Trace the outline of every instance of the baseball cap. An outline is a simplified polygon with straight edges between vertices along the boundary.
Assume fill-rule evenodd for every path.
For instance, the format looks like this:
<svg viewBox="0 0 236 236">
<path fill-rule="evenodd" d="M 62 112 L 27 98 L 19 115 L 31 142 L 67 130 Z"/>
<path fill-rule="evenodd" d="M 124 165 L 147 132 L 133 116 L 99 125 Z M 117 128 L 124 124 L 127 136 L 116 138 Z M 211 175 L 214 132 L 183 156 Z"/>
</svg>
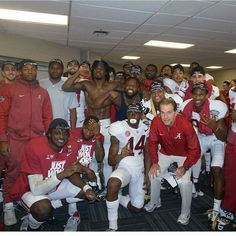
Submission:
<svg viewBox="0 0 236 236">
<path fill-rule="evenodd" d="M 163 82 L 159 80 L 160 81 L 156 80 L 158 81 L 155 81 L 151 84 L 150 89 L 151 92 L 153 92 L 157 90 L 164 90 L 164 83 Z"/>
<path fill-rule="evenodd" d="M 37 69 L 37 65 L 38 66 L 36 62 L 30 59 L 23 59 L 19 64 L 19 69 L 21 69 L 26 65 L 34 65 Z"/>
<path fill-rule="evenodd" d="M 15 67 L 17 67 L 17 63 L 12 61 L 5 61 L 2 63 L 1 70 L 5 70 L 4 69 L 6 65 L 11 65 Z"/>
<path fill-rule="evenodd" d="M 197 83 L 193 85 L 191 92 L 193 93 L 195 89 L 199 89 L 204 90 L 208 93 L 208 89 L 206 85 L 204 84 L 206 83 Z"/>
<path fill-rule="evenodd" d="M 69 130 L 70 128 L 66 120 L 59 118 L 54 119 L 52 122 L 51 122 L 49 126 L 48 131 L 54 129 L 64 129 Z"/>
<path fill-rule="evenodd" d="M 79 66 L 79 61 L 77 59 L 74 59 L 70 60 L 67 64 L 67 66 L 71 63 L 73 62 Z"/>
<path fill-rule="evenodd" d="M 189 75 L 193 76 L 195 74 L 200 74 L 205 75 L 205 71 L 203 67 L 201 66 L 196 66 L 198 67 L 194 67 L 191 71 L 191 74 Z"/>
<path fill-rule="evenodd" d="M 130 67 L 134 65 L 131 61 L 128 61 L 124 63 L 123 66 L 123 67 L 127 66 L 131 66 Z"/>
<path fill-rule="evenodd" d="M 180 64 L 176 64 L 178 65 L 173 66 L 173 72 L 178 69 L 183 72 L 184 72 L 184 69 L 182 65 Z"/>
<path fill-rule="evenodd" d="M 130 104 L 127 109 L 127 113 L 132 112 L 137 113 L 141 113 L 142 112 L 142 108 L 140 104 Z"/>
<path fill-rule="evenodd" d="M 49 63 L 48 67 L 50 68 L 52 64 L 56 63 L 62 66 L 63 69 L 64 65 L 62 61 L 63 60 L 57 59 L 53 59 L 49 61 Z"/>
<path fill-rule="evenodd" d="M 142 70 L 141 66 L 137 65 L 132 65 L 131 68 L 130 72 L 133 73 L 142 73 Z"/>
</svg>

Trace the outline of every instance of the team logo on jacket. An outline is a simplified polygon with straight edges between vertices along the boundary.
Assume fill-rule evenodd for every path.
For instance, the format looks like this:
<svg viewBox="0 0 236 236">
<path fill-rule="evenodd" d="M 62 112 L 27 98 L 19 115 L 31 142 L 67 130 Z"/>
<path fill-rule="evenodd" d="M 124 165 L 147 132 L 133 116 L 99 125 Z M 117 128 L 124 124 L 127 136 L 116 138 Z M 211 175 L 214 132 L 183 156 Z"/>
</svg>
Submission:
<svg viewBox="0 0 236 236">
<path fill-rule="evenodd" d="M 177 133 L 176 135 L 177 136 L 173 138 L 175 139 L 181 139 L 181 133 Z"/>
<path fill-rule="evenodd" d="M 125 130 L 125 136 L 128 137 L 131 135 L 131 132 L 127 130 L 126 132 Z"/>
</svg>

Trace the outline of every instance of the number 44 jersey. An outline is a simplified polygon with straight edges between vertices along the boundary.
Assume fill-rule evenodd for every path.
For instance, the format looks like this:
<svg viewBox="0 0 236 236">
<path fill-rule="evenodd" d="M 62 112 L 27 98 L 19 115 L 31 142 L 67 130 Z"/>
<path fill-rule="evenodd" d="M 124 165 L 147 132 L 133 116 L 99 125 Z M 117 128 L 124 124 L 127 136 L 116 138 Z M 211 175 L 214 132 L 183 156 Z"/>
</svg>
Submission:
<svg viewBox="0 0 236 236">
<path fill-rule="evenodd" d="M 137 129 L 130 127 L 127 120 L 121 120 L 123 121 L 118 121 L 111 124 L 109 131 L 110 135 L 116 137 L 119 141 L 119 153 L 120 155 L 122 149 L 128 144 L 130 148 L 133 152 L 133 156 L 128 156 L 122 159 L 120 163 L 134 166 L 135 164 L 140 165 L 140 160 L 143 164 L 143 158 L 144 148 L 146 140 L 149 135 L 149 127 L 140 120 L 139 125 Z"/>
</svg>

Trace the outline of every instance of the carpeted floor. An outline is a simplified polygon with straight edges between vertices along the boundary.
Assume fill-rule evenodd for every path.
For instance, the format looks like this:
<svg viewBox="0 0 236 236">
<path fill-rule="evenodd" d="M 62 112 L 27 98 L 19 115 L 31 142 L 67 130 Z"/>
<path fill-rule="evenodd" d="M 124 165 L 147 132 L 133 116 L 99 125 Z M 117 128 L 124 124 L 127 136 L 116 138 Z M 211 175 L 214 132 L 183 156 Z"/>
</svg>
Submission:
<svg viewBox="0 0 236 236">
<path fill-rule="evenodd" d="M 204 182 L 209 182 L 206 177 L 203 176 L 202 187 L 206 195 L 192 199 L 191 218 L 189 223 L 186 227 L 176 223 L 176 221 L 180 213 L 180 208 L 181 200 L 178 194 L 174 194 L 172 190 L 162 190 L 161 194 L 162 202 L 162 206 L 151 213 L 143 211 L 137 214 L 132 213 L 121 205 L 119 208 L 119 218 L 118 223 L 119 227 L 119 231 L 210 231 L 206 213 L 205 212 L 212 207 L 213 201 L 211 190 Z M 77 204 L 81 217 L 81 222 L 78 228 L 78 231 L 105 231 L 108 227 L 107 213 L 105 201 L 90 204 L 87 202 L 81 202 Z M 45 223 L 43 226 L 43 230 L 48 231 L 63 231 L 64 227 L 68 218 L 67 207 L 67 206 L 57 209 L 52 213 L 55 219 Z M 4 228 L 7 231 L 19 231 L 20 226 L 22 221 L 19 219 L 27 213 L 20 206 L 16 206 L 16 211 L 18 222 L 16 225 Z M 0 217 L 0 223 L 3 223 L 3 212 Z M 2 213 L 2 205 L 1 203 L 0 210 Z"/>
</svg>

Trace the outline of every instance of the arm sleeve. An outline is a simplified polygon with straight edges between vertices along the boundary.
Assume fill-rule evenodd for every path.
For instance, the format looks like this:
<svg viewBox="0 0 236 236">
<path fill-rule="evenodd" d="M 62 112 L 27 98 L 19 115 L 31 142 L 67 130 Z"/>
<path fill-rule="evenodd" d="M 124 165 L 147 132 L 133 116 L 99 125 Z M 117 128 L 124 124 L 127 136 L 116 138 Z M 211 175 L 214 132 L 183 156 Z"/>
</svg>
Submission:
<svg viewBox="0 0 236 236">
<path fill-rule="evenodd" d="M 189 121 L 186 120 L 185 123 L 186 123 L 184 127 L 186 127 L 185 128 L 184 132 L 186 137 L 187 153 L 187 157 L 183 165 L 185 167 L 189 168 L 194 164 L 197 162 L 201 155 L 201 151 L 199 141 L 195 131 L 192 125 Z"/>
<path fill-rule="evenodd" d="M 46 194 L 55 188 L 61 181 L 57 179 L 56 175 L 53 176 L 47 179 L 43 180 L 43 175 L 39 174 L 34 174 L 36 175 L 28 175 L 28 178 L 30 189 L 34 196 L 35 195 L 42 195 Z"/>
<path fill-rule="evenodd" d="M 157 155 L 159 141 L 158 137 L 157 122 L 158 122 L 156 118 L 154 118 L 151 123 L 151 125 L 149 135 L 149 145 L 148 143 L 149 152 L 151 160 L 151 164 L 159 163 L 158 162 L 158 153 Z"/>
</svg>

